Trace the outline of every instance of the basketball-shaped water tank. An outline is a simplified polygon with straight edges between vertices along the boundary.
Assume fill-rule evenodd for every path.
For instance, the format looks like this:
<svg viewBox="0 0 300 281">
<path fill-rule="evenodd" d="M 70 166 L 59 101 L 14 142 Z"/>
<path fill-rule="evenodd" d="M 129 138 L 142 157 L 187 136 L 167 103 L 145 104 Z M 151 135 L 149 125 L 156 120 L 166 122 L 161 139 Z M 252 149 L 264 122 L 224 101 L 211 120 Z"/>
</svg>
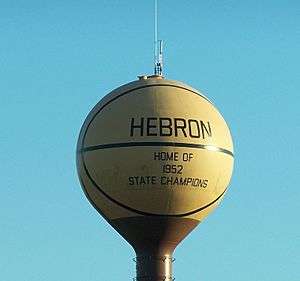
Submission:
<svg viewBox="0 0 300 281">
<path fill-rule="evenodd" d="M 225 120 L 210 100 L 193 88 L 178 82 L 164 79 L 158 75 L 150 77 L 142 77 L 138 80 L 120 87 L 105 96 L 90 112 L 81 129 L 77 149 L 77 160 L 78 174 L 87 198 L 98 211 L 135 249 L 139 256 L 146 255 L 151 251 L 161 255 L 170 255 L 178 243 L 216 207 L 226 192 L 232 173 L 234 160 L 232 139 Z"/>
</svg>

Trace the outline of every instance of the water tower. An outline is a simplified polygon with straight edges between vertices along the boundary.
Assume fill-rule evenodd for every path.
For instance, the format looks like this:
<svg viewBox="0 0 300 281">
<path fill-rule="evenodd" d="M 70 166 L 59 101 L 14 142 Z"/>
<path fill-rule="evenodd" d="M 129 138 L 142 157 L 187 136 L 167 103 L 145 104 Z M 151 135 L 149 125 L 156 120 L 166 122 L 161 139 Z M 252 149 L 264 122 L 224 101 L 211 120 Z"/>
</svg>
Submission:
<svg viewBox="0 0 300 281">
<path fill-rule="evenodd" d="M 77 152 L 77 165 L 79 178 L 86 196 L 95 209 L 128 241 L 136 252 L 136 280 L 172 280 L 172 265 L 174 249 L 218 204 L 224 196 L 231 177 L 234 162 L 232 141 L 229 130 L 224 119 L 210 100 L 193 88 L 178 82 L 162 78 L 161 44 L 158 44 L 160 52 L 155 63 L 155 75 L 141 77 L 135 81 L 115 89 L 96 104 L 87 117 L 82 127 L 78 141 Z"/>
</svg>

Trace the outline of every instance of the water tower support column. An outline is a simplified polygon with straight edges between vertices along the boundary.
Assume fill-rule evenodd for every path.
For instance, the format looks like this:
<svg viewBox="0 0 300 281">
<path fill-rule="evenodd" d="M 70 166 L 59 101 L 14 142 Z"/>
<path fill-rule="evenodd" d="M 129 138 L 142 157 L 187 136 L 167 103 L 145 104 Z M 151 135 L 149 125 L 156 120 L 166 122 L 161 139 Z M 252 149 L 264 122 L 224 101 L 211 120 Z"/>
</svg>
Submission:
<svg viewBox="0 0 300 281">
<path fill-rule="evenodd" d="M 172 263 L 174 260 L 172 257 L 168 256 L 154 256 L 151 255 L 147 256 L 139 256 L 135 259 L 136 265 L 136 271 L 137 277 L 134 279 L 137 281 L 151 280 L 152 281 L 169 281 L 173 280 L 172 275 Z"/>
</svg>

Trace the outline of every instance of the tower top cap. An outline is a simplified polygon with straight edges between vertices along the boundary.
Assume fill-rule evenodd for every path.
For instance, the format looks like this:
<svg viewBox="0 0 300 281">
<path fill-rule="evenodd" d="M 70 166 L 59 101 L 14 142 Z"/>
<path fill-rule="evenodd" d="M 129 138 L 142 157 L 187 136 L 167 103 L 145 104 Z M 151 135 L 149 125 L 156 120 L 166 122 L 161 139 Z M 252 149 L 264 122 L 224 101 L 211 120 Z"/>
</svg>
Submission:
<svg viewBox="0 0 300 281">
<path fill-rule="evenodd" d="M 138 76 L 139 80 L 144 80 L 156 78 L 154 79 L 164 79 L 164 77 L 160 75 L 153 75 L 149 76 L 141 75 L 143 76 Z"/>
</svg>

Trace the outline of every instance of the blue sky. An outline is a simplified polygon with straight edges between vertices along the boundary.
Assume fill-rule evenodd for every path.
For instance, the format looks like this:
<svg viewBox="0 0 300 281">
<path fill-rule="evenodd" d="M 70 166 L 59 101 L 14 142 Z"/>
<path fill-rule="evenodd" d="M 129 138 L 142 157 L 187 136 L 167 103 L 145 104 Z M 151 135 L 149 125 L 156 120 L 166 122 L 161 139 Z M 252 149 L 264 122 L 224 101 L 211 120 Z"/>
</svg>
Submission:
<svg viewBox="0 0 300 281">
<path fill-rule="evenodd" d="M 76 175 L 75 158 L 76 143 L 80 128 L 87 114 L 97 101 L 114 88 L 136 79 L 138 75 L 152 75 L 153 17 L 153 1 L 116 1 L 102 0 L 72 1 L 0 0 L 0 127 L 1 131 L 0 262 L 0 281 L 111 280 L 130 279 L 135 276 L 134 252 L 128 244 L 104 221 L 90 205 L 83 194 Z M 176 250 L 173 273 L 176 280 L 227 281 L 300 281 L 300 232 L 299 213 L 300 209 L 299 168 L 300 116 L 299 112 L 300 72 L 300 2 L 295 0 L 209 1 L 190 0 L 186 1 L 159 0 L 159 35 L 164 41 L 164 76 L 187 84 L 199 90 L 214 102 L 225 118 L 231 130 L 235 148 L 235 170 L 228 192 L 219 206 Z"/>
</svg>

